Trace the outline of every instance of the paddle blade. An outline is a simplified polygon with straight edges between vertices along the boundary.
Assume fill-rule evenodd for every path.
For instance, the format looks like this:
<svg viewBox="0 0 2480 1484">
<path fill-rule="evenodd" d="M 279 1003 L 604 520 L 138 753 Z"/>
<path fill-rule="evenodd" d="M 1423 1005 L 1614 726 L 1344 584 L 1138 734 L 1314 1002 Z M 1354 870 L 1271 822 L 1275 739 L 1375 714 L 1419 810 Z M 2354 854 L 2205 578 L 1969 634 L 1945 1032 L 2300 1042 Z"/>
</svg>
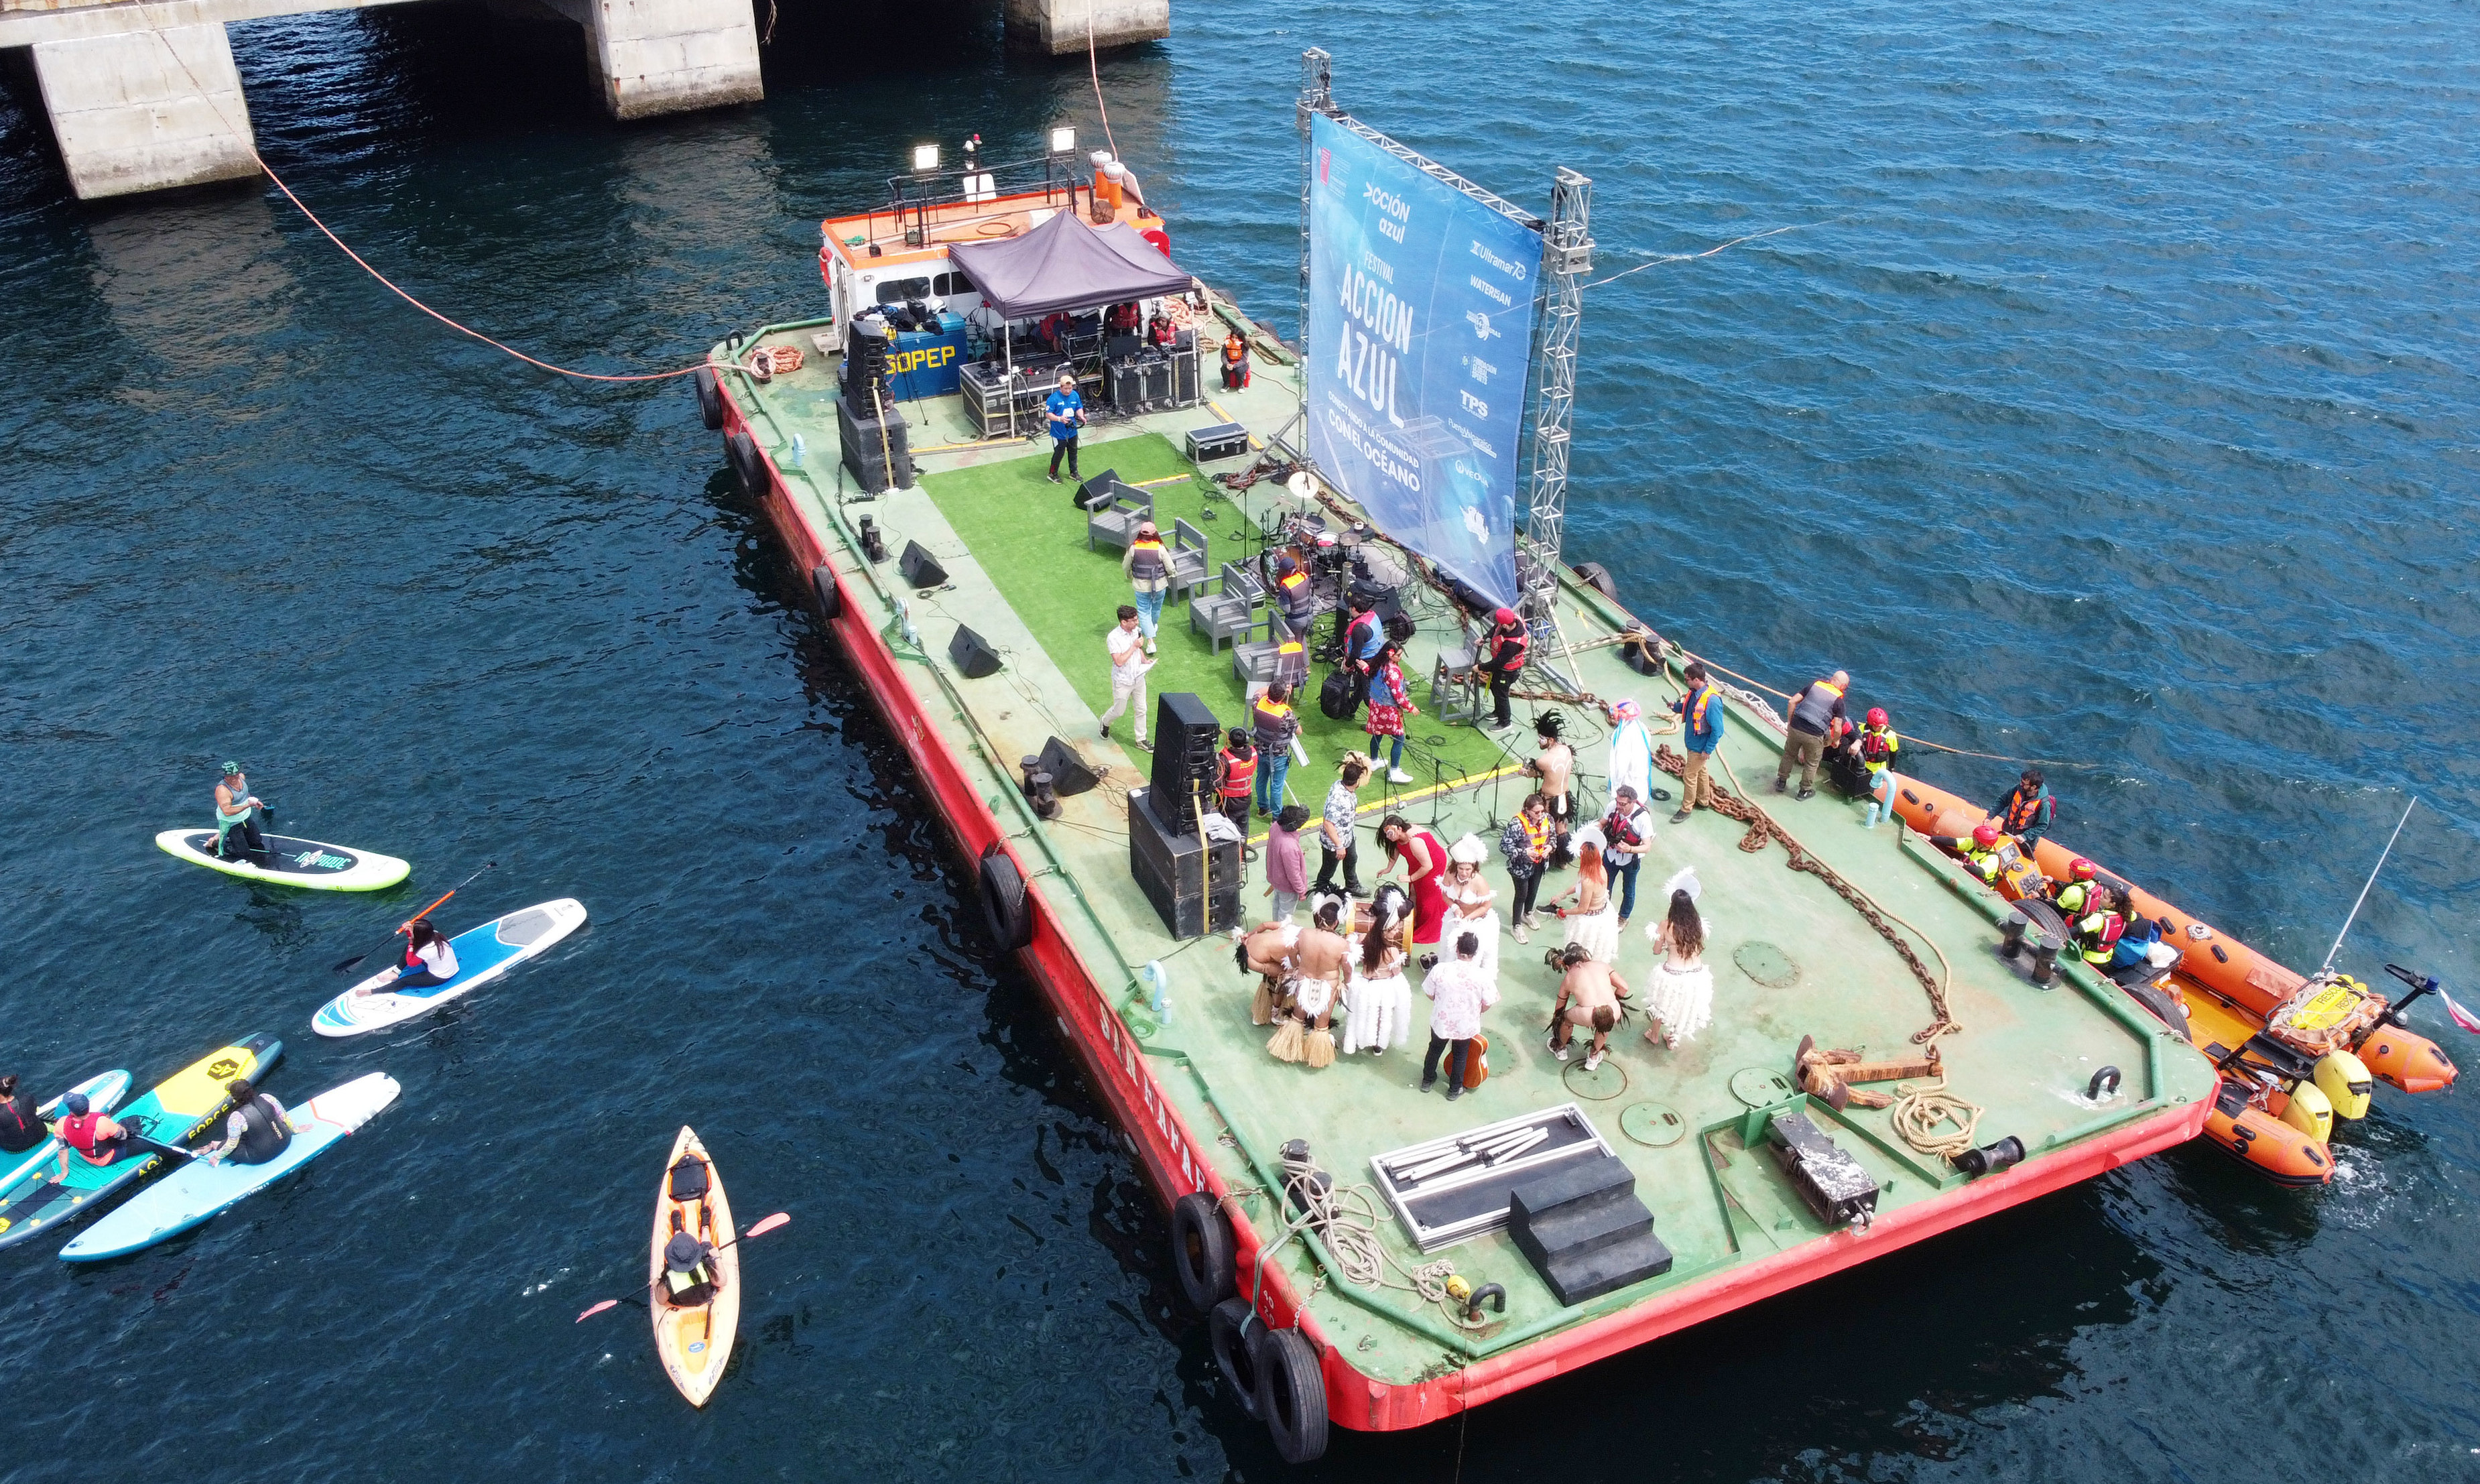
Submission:
<svg viewBox="0 0 2480 1484">
<path fill-rule="evenodd" d="M 606 1299 L 592 1306 L 581 1314 L 576 1322 L 581 1323 L 596 1315 L 618 1306 L 620 1301 L 616 1299 Z"/>
<path fill-rule="evenodd" d="M 370 954 L 366 952 L 343 960 L 332 966 L 331 972 L 341 973 L 346 972 L 361 964 Z"/>
<path fill-rule="evenodd" d="M 747 1240 L 776 1230 L 788 1224 L 791 1219 L 788 1213 L 780 1211 L 763 1218 L 742 1233 L 739 1239 Z"/>
</svg>

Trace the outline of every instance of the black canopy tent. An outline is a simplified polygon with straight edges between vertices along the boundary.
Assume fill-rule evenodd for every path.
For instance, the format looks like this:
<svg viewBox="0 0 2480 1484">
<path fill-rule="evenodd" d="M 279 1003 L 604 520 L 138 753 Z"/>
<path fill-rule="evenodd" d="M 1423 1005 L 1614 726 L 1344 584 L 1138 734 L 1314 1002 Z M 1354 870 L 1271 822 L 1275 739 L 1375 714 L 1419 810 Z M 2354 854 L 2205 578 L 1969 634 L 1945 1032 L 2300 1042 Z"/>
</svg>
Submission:
<svg viewBox="0 0 2480 1484">
<path fill-rule="evenodd" d="M 1012 239 L 952 244 L 947 251 L 952 264 L 964 272 L 983 299 L 1003 317 L 1003 365 L 1013 378 L 1013 325 L 1019 321 L 1191 292 L 1193 278 L 1135 229 L 1119 222 L 1096 229 L 1072 212 L 1063 211 Z M 1011 432 L 1016 421 L 1012 397 L 1008 414 Z"/>
</svg>

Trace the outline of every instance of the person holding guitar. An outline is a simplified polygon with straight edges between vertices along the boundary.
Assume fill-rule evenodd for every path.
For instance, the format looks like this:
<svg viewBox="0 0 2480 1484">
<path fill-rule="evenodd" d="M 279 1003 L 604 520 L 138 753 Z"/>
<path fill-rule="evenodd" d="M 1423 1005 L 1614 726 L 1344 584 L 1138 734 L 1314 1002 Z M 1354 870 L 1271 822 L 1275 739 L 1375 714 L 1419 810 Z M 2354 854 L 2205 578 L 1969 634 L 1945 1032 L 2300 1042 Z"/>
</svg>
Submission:
<svg viewBox="0 0 2480 1484">
<path fill-rule="evenodd" d="M 1484 1012 L 1501 999 L 1497 986 L 1475 963 L 1481 946 L 1477 935 L 1466 930 L 1456 939 L 1456 959 L 1431 971 L 1424 976 L 1423 991 L 1432 1000 L 1431 1033 L 1419 1090 L 1427 1092 L 1435 1084 L 1442 1052 L 1447 1054 L 1449 1102 L 1460 1098 L 1467 1083 L 1469 1058 L 1474 1055 Z"/>
</svg>

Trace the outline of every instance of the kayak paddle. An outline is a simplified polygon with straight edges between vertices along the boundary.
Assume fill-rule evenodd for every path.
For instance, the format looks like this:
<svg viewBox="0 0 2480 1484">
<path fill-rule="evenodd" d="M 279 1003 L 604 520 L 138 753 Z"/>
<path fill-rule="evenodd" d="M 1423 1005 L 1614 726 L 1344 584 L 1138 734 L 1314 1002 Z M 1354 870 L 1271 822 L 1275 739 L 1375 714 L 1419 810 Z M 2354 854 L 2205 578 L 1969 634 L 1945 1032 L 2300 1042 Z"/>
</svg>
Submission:
<svg viewBox="0 0 2480 1484">
<path fill-rule="evenodd" d="M 486 861 L 483 866 L 442 897 L 409 919 L 391 934 L 391 944 L 343 960 L 333 966 L 332 972 L 341 973 L 349 971 L 374 954 L 384 950 L 393 944 L 393 939 L 410 928 L 413 924 L 453 897 L 457 892 L 496 865 L 496 861 Z"/>
<path fill-rule="evenodd" d="M 718 1253 L 742 1241 L 769 1233 L 788 1223 L 791 1218 L 788 1212 L 779 1211 L 762 1219 L 737 1237 L 712 1249 Z M 579 1322 L 622 1304 L 624 1299 L 610 1298 L 600 1301 L 582 1312 L 575 1322 Z M 651 1282 L 646 1288 L 651 1289 L 655 1286 Z"/>
</svg>

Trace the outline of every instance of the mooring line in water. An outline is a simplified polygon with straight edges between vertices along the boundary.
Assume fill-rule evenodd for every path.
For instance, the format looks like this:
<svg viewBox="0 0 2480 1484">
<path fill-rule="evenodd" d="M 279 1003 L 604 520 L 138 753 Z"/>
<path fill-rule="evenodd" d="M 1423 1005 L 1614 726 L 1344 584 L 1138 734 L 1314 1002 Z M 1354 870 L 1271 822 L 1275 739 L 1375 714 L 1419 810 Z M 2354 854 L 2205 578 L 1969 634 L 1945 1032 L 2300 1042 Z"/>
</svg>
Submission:
<svg viewBox="0 0 2480 1484">
<path fill-rule="evenodd" d="M 580 371 L 544 361 L 504 344 L 436 310 L 395 283 L 353 250 L 298 197 L 255 149 L 254 136 L 246 127 L 237 127 L 160 31 L 150 32 L 219 116 L 220 120 L 233 130 L 255 164 L 302 215 L 356 265 L 409 304 L 447 326 L 538 368 L 570 378 L 606 382 L 642 382 L 675 378 L 710 369 L 711 357 L 673 370 L 645 374 L 601 374 Z"/>
<path fill-rule="evenodd" d="M 1849 219 L 1847 214 L 1821 221 L 1789 223 L 1741 237 L 1698 252 L 1661 254 L 1646 262 L 1584 285 L 1586 289 L 1601 286 L 1654 267 L 1710 257 L 1741 245 L 1772 236 L 1812 227 L 1833 224 Z"/>
</svg>

